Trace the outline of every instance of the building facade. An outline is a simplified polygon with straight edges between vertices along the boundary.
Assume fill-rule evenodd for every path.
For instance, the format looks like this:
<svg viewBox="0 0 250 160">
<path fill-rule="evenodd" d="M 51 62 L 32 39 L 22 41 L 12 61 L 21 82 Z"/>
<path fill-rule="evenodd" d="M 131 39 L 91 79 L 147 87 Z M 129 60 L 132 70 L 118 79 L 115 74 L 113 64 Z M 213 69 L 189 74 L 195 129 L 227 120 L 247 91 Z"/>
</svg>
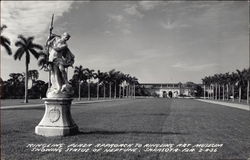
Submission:
<svg viewBox="0 0 250 160">
<path fill-rule="evenodd" d="M 193 91 L 192 87 L 187 87 L 189 86 L 184 85 L 181 83 L 142 83 L 141 86 L 142 87 L 146 89 L 150 92 L 152 96 L 156 96 L 166 98 L 175 98 L 181 96 L 191 96 L 191 94 Z"/>
</svg>

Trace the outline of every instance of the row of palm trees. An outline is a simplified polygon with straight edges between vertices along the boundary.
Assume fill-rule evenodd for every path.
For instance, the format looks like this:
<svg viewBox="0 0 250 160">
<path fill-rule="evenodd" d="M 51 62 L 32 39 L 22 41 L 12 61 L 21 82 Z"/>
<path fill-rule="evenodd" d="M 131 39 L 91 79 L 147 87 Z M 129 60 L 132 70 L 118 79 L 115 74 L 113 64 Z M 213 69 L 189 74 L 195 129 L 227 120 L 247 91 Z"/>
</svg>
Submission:
<svg viewBox="0 0 250 160">
<path fill-rule="evenodd" d="M 250 80 L 250 68 L 246 69 L 240 70 L 236 70 L 236 72 L 220 74 L 216 74 L 212 76 L 207 76 L 202 79 L 204 86 L 204 98 L 206 98 L 218 100 L 229 100 L 231 95 L 233 102 L 235 98 L 237 96 L 238 96 L 238 101 L 241 102 L 242 98 L 246 98 L 247 102 L 247 104 L 249 104 L 249 100 Z M 234 89 L 238 89 L 238 91 L 237 90 Z M 236 94 L 238 92 L 236 96 L 235 92 Z"/>
<path fill-rule="evenodd" d="M 81 100 L 81 86 L 83 83 L 87 83 L 88 89 L 88 100 L 90 100 L 90 91 L 91 93 L 90 88 L 91 81 L 96 81 L 96 98 L 99 99 L 100 97 L 100 88 L 102 85 L 103 89 L 103 98 L 106 98 L 106 90 L 107 84 L 109 87 L 109 98 L 112 99 L 112 93 L 114 98 L 120 97 L 118 98 L 125 97 L 134 97 L 135 95 L 135 88 L 139 83 L 138 84 L 138 79 L 135 77 L 130 76 L 129 74 L 125 74 L 121 72 L 114 69 L 111 70 L 107 72 L 102 72 L 98 69 L 96 73 L 93 69 L 85 68 L 84 69 L 81 65 L 75 67 L 73 76 L 71 80 L 69 81 L 73 84 L 74 83 L 78 83 L 78 99 Z M 118 87 L 118 91 L 117 93 L 117 89 Z"/>
<path fill-rule="evenodd" d="M 114 87 L 114 98 L 116 98 L 117 93 L 117 86 L 119 86 L 119 97 L 121 97 L 121 88 L 123 88 L 123 97 L 125 94 L 125 87 L 126 89 L 126 93 L 127 97 L 132 92 L 135 96 L 135 86 L 138 82 L 137 78 L 131 76 L 127 74 L 123 74 L 122 72 L 118 71 L 112 70 L 108 72 L 101 72 L 99 69 L 95 74 L 93 70 L 89 70 L 91 69 L 80 67 L 75 67 L 74 74 L 70 82 L 77 82 L 78 84 L 79 92 L 81 92 L 81 84 L 86 81 L 88 84 L 88 99 L 90 99 L 90 81 L 96 78 L 97 82 L 97 99 L 99 99 L 99 87 L 102 85 L 104 88 L 104 97 L 106 97 L 106 90 L 105 88 L 108 83 L 109 85 L 109 96 L 111 99 L 112 91 L 112 84 Z M 25 82 L 25 95 L 24 102 L 28 104 L 28 80 L 29 76 L 25 76 L 26 75 L 30 75 L 29 70 L 30 58 L 32 54 L 37 60 L 39 57 L 38 65 L 42 67 L 46 66 L 46 60 L 48 55 L 46 52 L 46 48 L 44 48 L 40 45 L 33 42 L 35 37 L 25 37 L 22 35 L 18 35 L 18 40 L 14 43 L 17 48 L 14 54 L 14 60 L 21 60 L 25 56 L 25 75 L 24 73 Z M 4 24 L 1 28 L 1 39 L 0 43 L 7 51 L 8 55 L 12 56 L 11 44 L 10 40 L 6 37 L 2 35 L 3 30 L 8 27 Z M 37 76 L 38 73 L 34 73 L 31 77 Z M 81 93 L 79 93 L 79 99 L 81 99 Z"/>
</svg>

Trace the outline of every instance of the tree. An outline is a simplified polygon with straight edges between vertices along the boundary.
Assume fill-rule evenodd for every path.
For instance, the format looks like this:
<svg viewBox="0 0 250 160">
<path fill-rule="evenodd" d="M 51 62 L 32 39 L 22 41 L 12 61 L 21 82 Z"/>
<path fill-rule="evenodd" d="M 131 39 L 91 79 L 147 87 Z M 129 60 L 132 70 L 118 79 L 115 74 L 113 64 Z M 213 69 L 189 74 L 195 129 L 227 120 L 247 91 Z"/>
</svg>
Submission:
<svg viewBox="0 0 250 160">
<path fill-rule="evenodd" d="M 206 99 L 206 87 L 208 84 L 208 77 L 206 75 L 206 77 L 202 79 L 202 82 L 204 86 L 204 99 Z"/>
<path fill-rule="evenodd" d="M 86 78 L 88 85 L 88 99 L 89 101 L 91 97 L 90 96 L 90 80 L 94 77 L 93 72 L 94 74 L 94 70 L 90 70 L 89 68 L 85 68 L 84 70 L 83 68 L 83 73 Z"/>
<path fill-rule="evenodd" d="M 225 73 L 224 78 L 225 78 L 226 86 L 226 92 L 227 94 L 226 99 L 229 100 L 229 87 L 231 84 L 231 80 L 230 75 L 227 71 L 227 73 Z"/>
<path fill-rule="evenodd" d="M 116 72 L 115 69 L 113 69 L 109 71 L 108 74 L 107 81 L 108 79 L 109 87 L 109 97 L 111 100 L 112 92 L 112 83 L 114 83 L 114 80 Z"/>
<path fill-rule="evenodd" d="M 99 99 L 99 86 L 102 80 L 103 75 L 103 71 L 102 73 L 99 69 L 96 73 L 93 73 L 94 78 L 97 79 L 97 99 Z"/>
<path fill-rule="evenodd" d="M 39 77 L 39 72 L 36 70 L 29 70 L 28 73 L 28 79 L 31 79 L 32 83 L 32 87 L 33 85 L 33 84 Z"/>
<path fill-rule="evenodd" d="M 9 39 L 6 37 L 2 35 L 3 30 L 8 27 L 6 25 L 2 25 L 4 26 L 1 26 L 0 33 L 1 33 L 0 38 L 0 45 L 4 47 L 8 55 L 12 55 L 12 51 L 10 47 L 11 43 Z"/>
<path fill-rule="evenodd" d="M 36 80 L 33 84 L 32 88 L 31 89 L 31 96 L 34 98 L 38 98 L 42 99 L 42 96 L 43 98 L 46 94 L 46 91 L 48 87 L 48 84 L 41 80 Z"/>
<path fill-rule="evenodd" d="M 24 89 L 23 91 L 24 87 L 24 75 L 21 73 L 13 73 L 9 74 L 10 78 L 7 81 L 6 85 L 9 85 L 7 86 L 6 87 L 7 91 L 4 92 L 7 94 L 9 94 L 10 98 L 19 98 L 23 97 Z"/>
<path fill-rule="evenodd" d="M 114 98 L 116 98 L 117 94 L 117 84 L 119 84 L 120 78 L 120 71 L 116 71 L 114 74 L 113 78 L 114 86 Z"/>
<path fill-rule="evenodd" d="M 14 59 L 17 60 L 17 59 L 21 60 L 21 59 L 25 53 L 25 69 L 26 67 L 25 74 L 25 96 L 24 103 L 28 103 L 28 70 L 30 62 L 30 52 L 37 60 L 39 56 L 39 52 L 38 54 L 37 50 L 41 50 L 44 48 L 38 44 L 33 43 L 34 37 L 30 37 L 26 38 L 22 35 L 19 35 L 18 37 L 19 39 L 15 44 L 18 48 L 14 56 Z"/>
<path fill-rule="evenodd" d="M 231 87 L 230 85 L 231 91 L 232 97 L 233 97 L 232 101 L 234 101 L 235 97 L 235 85 L 237 82 L 237 73 L 233 72 L 230 74 L 230 79 L 229 77 L 230 81 L 230 83 Z"/>
<path fill-rule="evenodd" d="M 239 104 L 241 102 L 242 94 L 242 86 L 243 86 L 245 82 L 244 81 L 244 73 L 243 72 L 245 71 L 236 70 L 237 72 L 237 83 L 239 91 Z"/>
<path fill-rule="evenodd" d="M 117 80 L 116 81 L 119 87 L 118 95 L 119 93 L 118 97 L 121 98 L 122 88 L 122 84 L 125 79 L 124 78 L 124 73 L 120 72 L 119 72 L 117 76 Z"/>
<path fill-rule="evenodd" d="M 78 82 L 78 99 L 80 102 L 81 98 L 81 82 L 85 80 L 86 80 L 86 78 L 84 74 L 84 70 L 82 66 L 80 65 L 78 68 L 76 65 L 74 72 L 73 79 L 77 80 Z"/>
<path fill-rule="evenodd" d="M 106 84 L 108 81 L 108 73 L 107 72 L 103 72 L 101 79 L 101 81 L 103 84 L 103 96 L 105 100 L 106 97 Z"/>
<path fill-rule="evenodd" d="M 250 66 L 247 71 L 245 76 L 247 81 L 247 104 L 249 104 L 250 96 L 249 98 L 250 86 Z"/>
<path fill-rule="evenodd" d="M 136 85 L 140 84 L 139 83 L 137 78 L 136 77 L 132 77 L 131 81 L 132 83 L 133 88 L 132 86 L 133 89 L 132 93 L 134 93 L 132 95 L 135 100 L 135 95 Z M 180 86 L 181 86 L 181 85 L 180 84 Z"/>
</svg>

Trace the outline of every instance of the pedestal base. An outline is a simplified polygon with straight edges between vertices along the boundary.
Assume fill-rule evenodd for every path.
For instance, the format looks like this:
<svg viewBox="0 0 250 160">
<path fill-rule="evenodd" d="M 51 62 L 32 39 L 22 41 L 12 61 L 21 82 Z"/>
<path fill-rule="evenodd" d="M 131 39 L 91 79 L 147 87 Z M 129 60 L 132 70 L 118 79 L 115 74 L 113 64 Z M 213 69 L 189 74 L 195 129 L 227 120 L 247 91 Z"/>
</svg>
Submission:
<svg viewBox="0 0 250 160">
<path fill-rule="evenodd" d="M 68 98 L 44 98 L 45 102 L 45 113 L 40 123 L 36 126 L 35 131 L 36 134 L 48 137 L 49 136 L 64 136 L 76 134 L 78 132 L 78 128 L 76 124 L 74 122 L 71 116 L 70 108 L 71 106 L 71 101 L 74 99 Z"/>
</svg>

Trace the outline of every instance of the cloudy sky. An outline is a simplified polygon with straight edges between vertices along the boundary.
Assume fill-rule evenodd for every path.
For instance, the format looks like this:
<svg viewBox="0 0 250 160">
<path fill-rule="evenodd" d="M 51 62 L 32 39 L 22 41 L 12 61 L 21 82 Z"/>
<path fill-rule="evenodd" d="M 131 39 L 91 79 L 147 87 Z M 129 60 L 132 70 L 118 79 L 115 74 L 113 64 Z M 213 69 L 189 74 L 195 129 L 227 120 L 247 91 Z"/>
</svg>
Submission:
<svg viewBox="0 0 250 160">
<path fill-rule="evenodd" d="M 71 38 L 68 43 L 70 49 L 76 57 L 75 66 L 82 65 L 89 68 L 97 70 L 106 71 L 114 69 L 127 73 L 138 78 L 140 82 L 162 83 L 173 82 L 184 82 L 188 81 L 201 82 L 201 78 L 207 75 L 218 73 L 230 72 L 248 67 L 249 61 L 249 40 L 248 27 L 249 17 L 248 2 L 187 2 L 183 1 L 171 2 L 165 2 L 161 1 L 153 2 L 148 1 L 118 2 L 113 1 L 83 2 L 59 1 L 35 2 L 29 1 L 17 2 L 13 1 L 5 2 L 1 1 L 1 23 L 5 24 L 9 27 L 3 31 L 3 35 L 10 38 L 13 50 L 16 50 L 14 43 L 18 34 L 22 34 L 26 36 L 35 36 L 35 43 L 44 44 L 48 35 L 48 30 L 52 13 L 55 13 L 54 33 L 60 34 L 66 31 L 71 34 Z M 25 72 L 24 59 L 20 61 L 14 61 L 12 56 L 8 56 L 3 48 L 1 51 L 1 77 L 6 81 L 10 72 Z M 30 69 L 38 69 L 36 60 L 32 58 Z M 40 79 L 46 80 L 48 74 L 42 71 L 40 73 Z M 70 77 L 74 69 L 70 69 Z"/>
</svg>

